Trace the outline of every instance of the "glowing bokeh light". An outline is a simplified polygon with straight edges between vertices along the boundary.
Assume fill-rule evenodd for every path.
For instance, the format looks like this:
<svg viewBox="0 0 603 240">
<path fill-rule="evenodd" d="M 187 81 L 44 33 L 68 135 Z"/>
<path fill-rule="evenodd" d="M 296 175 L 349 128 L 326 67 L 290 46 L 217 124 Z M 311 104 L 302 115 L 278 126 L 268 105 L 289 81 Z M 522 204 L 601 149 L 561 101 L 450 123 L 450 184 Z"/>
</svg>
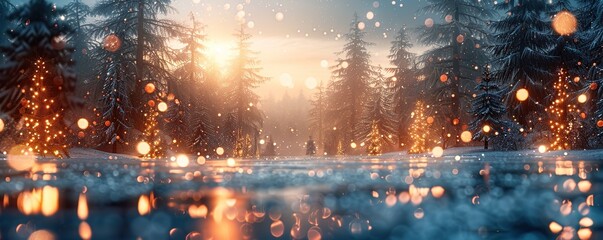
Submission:
<svg viewBox="0 0 603 240">
<path fill-rule="evenodd" d="M 136 147 L 138 153 L 144 155 L 148 154 L 151 150 L 151 146 L 146 142 L 142 141 L 144 142 L 139 142 Z"/>
<path fill-rule="evenodd" d="M 146 84 L 144 89 L 146 93 L 150 94 L 154 92 L 156 88 L 154 84 L 153 83 L 149 83 L 147 84 Z"/>
<path fill-rule="evenodd" d="M 176 164 L 180 167 L 187 167 L 189 164 L 189 159 L 187 155 L 181 154 L 182 155 L 178 155 L 176 159 Z"/>
<path fill-rule="evenodd" d="M 472 133 L 469 131 L 463 131 L 460 136 L 462 141 L 466 143 L 467 143 L 471 142 L 472 138 Z"/>
<path fill-rule="evenodd" d="M 216 150 L 216 154 L 221 155 L 225 154 L 224 153 L 224 148 L 220 147 L 219 146 Z"/>
<path fill-rule="evenodd" d="M 103 48 L 108 51 L 111 52 L 116 52 L 121 47 L 122 43 L 121 39 L 114 34 L 108 34 L 110 35 L 106 36 L 103 42 Z"/>
<path fill-rule="evenodd" d="M 432 149 L 432 153 L 433 157 L 439 158 L 443 156 L 444 152 L 443 148 L 439 146 L 437 146 Z"/>
<path fill-rule="evenodd" d="M 161 103 L 157 104 L 157 109 L 161 112 L 166 112 L 168 108 L 168 105 L 164 102 L 159 102 Z"/>
<path fill-rule="evenodd" d="M 284 18 L 284 14 L 281 12 L 279 12 L 275 14 L 275 19 L 278 21 L 282 21 Z"/>
<path fill-rule="evenodd" d="M 89 127 L 89 123 L 87 119 L 83 118 L 80 118 L 77 122 L 78 127 L 83 130 L 87 129 Z"/>
<path fill-rule="evenodd" d="M 571 13 L 567 11 L 562 11 L 557 13 L 554 17 L 552 21 L 552 26 L 555 31 L 556 32 L 561 35 L 570 35 L 577 31 L 578 22 L 575 16 Z"/>
<path fill-rule="evenodd" d="M 305 84 L 307 88 L 311 90 L 316 88 L 318 86 L 318 82 L 316 78 L 312 77 L 308 77 L 305 81 Z"/>
<path fill-rule="evenodd" d="M 206 158 L 202 156 L 199 156 L 197 159 L 197 163 L 200 165 L 202 165 L 206 163 Z"/>
<path fill-rule="evenodd" d="M 227 161 L 227 166 L 232 167 L 234 167 L 236 163 L 235 159 L 233 158 L 228 158 Z"/>
<path fill-rule="evenodd" d="M 527 89 L 523 88 L 521 88 L 516 92 L 516 96 L 517 100 L 521 101 L 522 102 L 527 100 L 529 96 L 529 93 Z"/>
<path fill-rule="evenodd" d="M 36 158 L 34 153 L 30 152 L 25 145 L 16 145 L 9 150 L 7 156 L 7 162 L 9 166 L 15 170 L 20 171 L 28 170 L 35 164 Z"/>
<path fill-rule="evenodd" d="M 580 96 L 579 94 L 578 101 L 580 103 L 585 103 L 587 100 L 588 99 L 586 95 L 585 94 L 581 94 Z"/>
<path fill-rule="evenodd" d="M 544 145 L 540 145 L 538 148 L 538 152 L 541 153 L 545 153 L 547 151 L 547 147 Z"/>
</svg>

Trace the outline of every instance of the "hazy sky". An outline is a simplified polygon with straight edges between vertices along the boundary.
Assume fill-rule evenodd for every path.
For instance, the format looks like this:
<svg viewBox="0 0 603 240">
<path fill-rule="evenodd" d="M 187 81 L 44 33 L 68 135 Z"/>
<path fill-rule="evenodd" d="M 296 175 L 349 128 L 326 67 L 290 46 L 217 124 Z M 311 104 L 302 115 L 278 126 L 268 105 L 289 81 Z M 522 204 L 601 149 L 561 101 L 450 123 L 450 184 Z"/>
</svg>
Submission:
<svg viewBox="0 0 603 240">
<path fill-rule="evenodd" d="M 271 96 L 279 99 L 286 90 L 293 95 L 298 94 L 302 88 L 307 94 L 315 81 L 330 81 L 330 71 L 320 65 L 326 60 L 330 66 L 336 58 L 335 52 L 340 51 L 346 41 L 342 37 L 349 29 L 355 12 L 366 26 L 367 40 L 376 44 L 369 48 L 373 55 L 373 63 L 388 66 L 387 57 L 390 45 L 398 29 L 406 26 L 412 29 L 422 24 L 426 17 L 416 14 L 417 9 L 424 4 L 425 0 L 247 0 L 174 0 L 173 5 L 178 12 L 167 16 L 183 24 L 190 24 L 189 16 L 191 12 L 206 25 L 210 58 L 222 64 L 231 58 L 235 39 L 232 35 L 242 21 L 253 36 L 252 49 L 261 52 L 258 56 L 261 61 L 263 75 L 271 77 L 271 81 L 263 85 L 257 92 L 264 98 Z M 423 47 L 418 45 L 413 49 L 416 53 L 422 51 Z M 83 0 L 92 6 L 96 0 Z M 58 0 L 56 4 L 60 5 L 69 0 Z"/>
</svg>

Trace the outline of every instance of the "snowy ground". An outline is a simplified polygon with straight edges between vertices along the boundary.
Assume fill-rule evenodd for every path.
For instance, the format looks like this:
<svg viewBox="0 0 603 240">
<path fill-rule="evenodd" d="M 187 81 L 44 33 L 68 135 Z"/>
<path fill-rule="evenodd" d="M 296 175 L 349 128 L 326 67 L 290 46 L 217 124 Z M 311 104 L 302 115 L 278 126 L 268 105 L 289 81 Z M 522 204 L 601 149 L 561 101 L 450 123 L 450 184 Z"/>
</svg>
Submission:
<svg viewBox="0 0 603 240">
<path fill-rule="evenodd" d="M 90 230 L 93 239 L 211 239 L 401 239 L 590 239 L 603 239 L 603 215 L 598 198 L 603 192 L 603 175 L 599 171 L 603 150 L 538 153 L 534 151 L 508 152 L 484 151 L 478 148 L 446 149 L 442 158 L 436 158 L 426 155 L 408 155 L 404 153 L 391 153 L 376 157 L 359 156 L 339 157 L 282 157 L 275 159 L 243 160 L 207 160 L 198 162 L 192 156 L 189 163 L 170 161 L 145 161 L 132 157 L 74 148 L 71 160 L 39 160 L 31 171 L 17 172 L 10 170 L 4 161 L 0 161 L 0 194 L 4 194 L 0 217 L 0 234 L 3 239 L 26 239 L 46 230 L 60 239 L 79 239 Z M 86 217 L 77 217 L 85 202 L 90 211 Z M 56 187 L 58 193 L 43 190 L 45 185 Z M 81 192 L 85 192 L 85 200 L 77 202 Z M 84 222 L 91 228 L 82 228 Z"/>
</svg>

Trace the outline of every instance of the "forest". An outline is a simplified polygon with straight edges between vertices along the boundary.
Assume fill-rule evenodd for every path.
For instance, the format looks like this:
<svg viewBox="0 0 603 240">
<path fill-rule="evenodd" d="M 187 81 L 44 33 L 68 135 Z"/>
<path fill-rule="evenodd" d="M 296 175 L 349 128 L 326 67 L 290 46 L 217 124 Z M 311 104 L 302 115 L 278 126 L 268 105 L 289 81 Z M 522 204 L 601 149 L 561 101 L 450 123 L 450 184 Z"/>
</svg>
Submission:
<svg viewBox="0 0 603 240">
<path fill-rule="evenodd" d="M 389 45 L 388 66 L 377 65 L 365 30 L 364 13 L 349 13 L 350 21 L 348 32 L 343 35 L 339 52 L 333 53 L 337 60 L 328 65 L 332 78 L 319 83 L 308 102 L 302 95 L 289 97 L 296 110 L 288 114 L 277 109 L 289 107 L 282 104 L 266 112 L 256 89 L 271 78 L 262 73 L 261 53 L 254 50 L 248 22 L 233 27 L 236 57 L 229 60 L 228 72 L 224 73 L 207 57 L 205 25 L 192 12 L 186 25 L 169 19 L 175 11 L 170 0 L 100 0 L 90 6 L 79 0 L 58 6 L 46 0 L 33 0 L 18 4 L 14 1 L 0 0 L 0 62 L 0 149 L 11 152 L 17 146 L 43 156 L 67 157 L 71 147 L 93 148 L 114 153 L 137 154 L 146 158 L 163 158 L 178 152 L 210 157 L 222 156 L 246 158 L 280 155 L 279 148 L 304 149 L 306 137 L 311 136 L 318 147 L 317 155 L 378 155 L 386 152 L 405 151 L 412 153 L 430 152 L 435 147 L 482 146 L 498 150 L 517 150 L 544 146 L 551 150 L 589 149 L 603 147 L 603 90 L 600 86 L 603 76 L 599 63 L 603 58 L 603 2 L 596 0 L 568 0 L 542 1 L 526 0 L 486 1 L 462 0 L 427 0 L 420 8 L 419 15 L 424 17 L 424 24 L 417 28 L 401 27 Z M 417 44 L 427 46 L 427 51 L 416 53 L 410 49 Z M 279 142 L 287 133 L 295 136 Z"/>
</svg>

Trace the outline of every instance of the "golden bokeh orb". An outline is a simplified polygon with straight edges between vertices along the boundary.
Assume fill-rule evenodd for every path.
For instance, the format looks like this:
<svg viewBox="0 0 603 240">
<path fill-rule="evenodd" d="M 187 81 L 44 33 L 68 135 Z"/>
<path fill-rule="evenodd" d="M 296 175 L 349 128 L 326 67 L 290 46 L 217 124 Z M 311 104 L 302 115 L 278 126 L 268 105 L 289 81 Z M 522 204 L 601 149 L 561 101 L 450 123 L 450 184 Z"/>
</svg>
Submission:
<svg viewBox="0 0 603 240">
<path fill-rule="evenodd" d="M 161 103 L 157 104 L 157 107 L 160 112 L 166 112 L 168 108 L 168 105 L 164 102 L 159 102 Z"/>
<path fill-rule="evenodd" d="M 576 32 L 578 24 L 577 19 L 573 14 L 569 12 L 564 10 L 565 11 L 558 12 L 554 17 L 552 21 L 552 26 L 555 31 L 556 32 L 561 35 L 570 35 Z"/>
<path fill-rule="evenodd" d="M 103 48 L 108 51 L 111 52 L 116 52 L 121 47 L 122 43 L 121 39 L 114 34 L 108 34 L 110 35 L 106 36 L 103 42 Z"/>
<path fill-rule="evenodd" d="M 151 150 L 151 145 L 150 147 L 149 143 L 142 141 L 143 142 L 139 142 L 136 147 L 138 153 L 144 155 L 148 154 Z"/>
<path fill-rule="evenodd" d="M 466 143 L 467 143 L 471 142 L 472 138 L 472 133 L 469 131 L 463 131 L 461 134 L 461 140 Z"/>
<path fill-rule="evenodd" d="M 517 100 L 521 101 L 522 102 L 527 100 L 529 96 L 529 93 L 527 89 L 523 88 L 521 88 L 516 92 L 516 96 Z"/>
<path fill-rule="evenodd" d="M 437 146 L 432 149 L 432 155 L 437 158 L 439 158 L 443 156 L 444 151 L 442 147 L 438 146 Z"/>
<path fill-rule="evenodd" d="M 36 158 L 34 153 L 30 151 L 27 146 L 23 145 L 16 145 L 9 150 L 7 156 L 7 162 L 9 166 L 13 169 L 18 171 L 22 171 L 30 169 L 35 163 Z"/>
<path fill-rule="evenodd" d="M 87 129 L 89 127 L 89 123 L 87 119 L 83 118 L 80 118 L 77 122 L 78 127 L 83 130 Z"/>
<path fill-rule="evenodd" d="M 482 129 L 483 132 L 485 133 L 489 133 L 491 131 L 491 127 L 488 125 L 484 125 Z"/>
<path fill-rule="evenodd" d="M 154 84 L 153 83 L 150 83 L 146 84 L 146 85 L 144 89 L 146 93 L 150 94 L 154 92 L 156 88 Z"/>
</svg>

